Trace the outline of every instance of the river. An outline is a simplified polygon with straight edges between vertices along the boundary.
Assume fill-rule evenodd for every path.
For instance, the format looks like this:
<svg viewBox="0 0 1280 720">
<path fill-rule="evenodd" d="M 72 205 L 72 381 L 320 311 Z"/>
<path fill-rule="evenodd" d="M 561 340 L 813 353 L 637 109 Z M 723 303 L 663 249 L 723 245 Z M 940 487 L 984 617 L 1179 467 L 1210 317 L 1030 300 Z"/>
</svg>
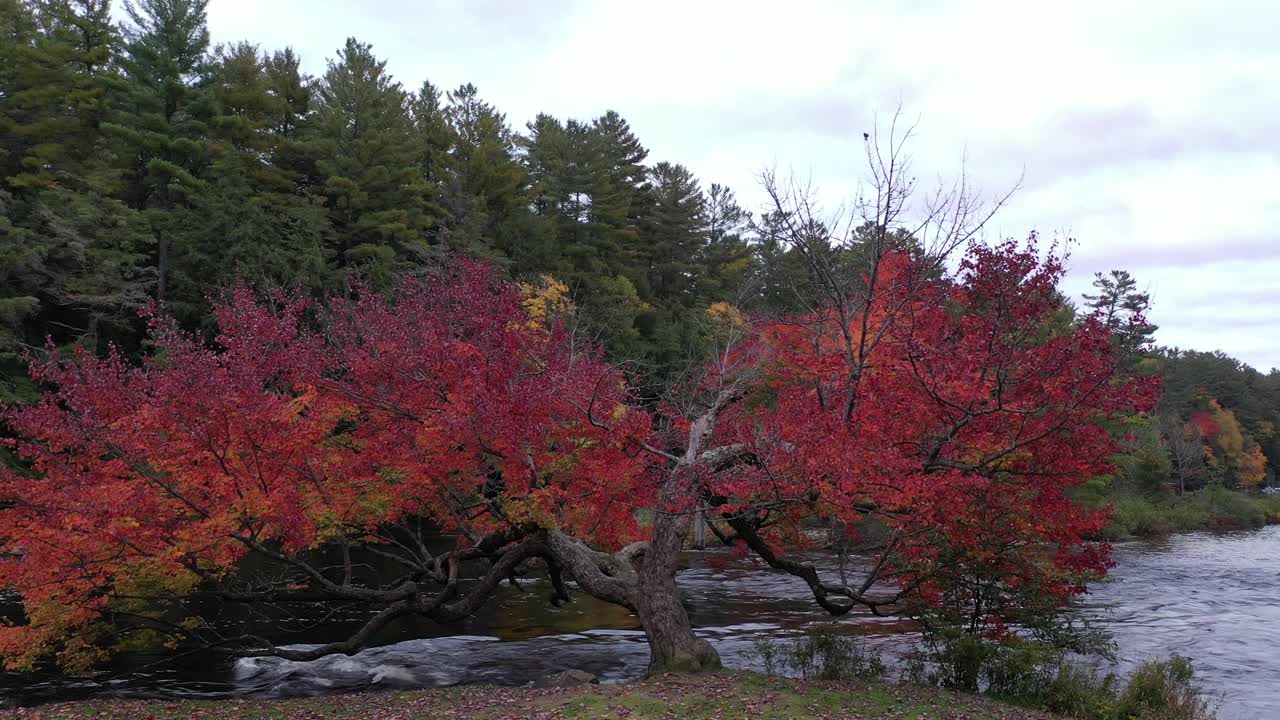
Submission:
<svg viewBox="0 0 1280 720">
<path fill-rule="evenodd" d="M 1192 658 L 1199 682 L 1218 703 L 1221 720 L 1271 720 L 1280 716 L 1280 525 L 1259 530 L 1222 535 L 1198 534 L 1175 536 L 1159 542 L 1148 541 L 1119 544 L 1112 553 L 1117 563 L 1110 581 L 1096 586 L 1082 605 L 1085 612 L 1100 620 L 1119 645 L 1122 670 L 1127 670 L 1143 659 L 1178 654 Z"/>
<path fill-rule="evenodd" d="M 9 674 L 0 677 L 0 695 L 27 703 L 97 694 L 225 697 L 318 694 L 365 688 L 405 688 L 480 682 L 522 684 L 558 670 L 575 668 L 592 672 L 608 683 L 641 675 L 647 661 L 647 648 L 634 618 L 619 608 L 582 596 L 562 608 L 550 608 L 544 583 L 530 581 L 520 590 L 505 588 L 483 613 L 452 626 L 403 625 L 377 639 L 382 644 L 351 657 L 332 656 L 308 663 L 256 658 L 224 663 L 201 655 L 153 665 L 159 658 L 135 653 L 118 659 L 108 673 L 91 679 Z M 1118 671 L 1125 673 L 1146 658 L 1182 654 L 1193 659 L 1200 683 L 1217 701 L 1221 720 L 1256 720 L 1280 715 L 1280 525 L 1256 531 L 1221 535 L 1199 534 L 1116 545 L 1111 579 L 1094 587 L 1079 610 L 1109 631 L 1119 645 Z M 772 572 L 750 559 L 726 561 L 720 553 L 691 553 L 679 579 L 695 624 L 731 667 L 755 667 L 752 643 L 824 620 L 801 581 Z M 842 620 L 857 625 L 868 645 L 890 659 L 901 656 L 916 640 L 906 623 L 860 615 Z M 340 637 L 351 624 L 333 623 L 307 631 L 307 641 L 322 642 Z M 274 640 L 300 642 L 303 638 L 278 628 Z"/>
</svg>

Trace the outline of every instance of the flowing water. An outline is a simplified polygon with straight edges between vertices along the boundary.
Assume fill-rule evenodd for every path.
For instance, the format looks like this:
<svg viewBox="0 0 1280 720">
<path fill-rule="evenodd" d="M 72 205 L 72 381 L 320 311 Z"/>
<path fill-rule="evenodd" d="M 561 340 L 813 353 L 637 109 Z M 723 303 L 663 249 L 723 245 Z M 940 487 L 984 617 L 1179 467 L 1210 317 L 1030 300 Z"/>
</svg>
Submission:
<svg viewBox="0 0 1280 720">
<path fill-rule="evenodd" d="M 521 589 L 505 588 L 483 613 L 451 626 L 403 625 L 377 639 L 380 645 L 353 656 L 331 656 L 308 663 L 268 659 L 244 659 L 232 662 L 194 655 L 152 666 L 159 658 L 136 654 L 120 658 L 109 674 L 86 680 L 11 674 L 0 679 L 0 696 L 30 702 L 105 692 L 124 695 L 201 696 L 277 696 L 318 694 L 366 688 L 408 688 L 479 682 L 519 685 L 563 669 L 583 669 L 608 682 L 639 676 L 647 663 L 647 648 L 635 618 L 622 609 L 577 594 L 575 602 L 555 609 L 547 602 L 548 588 L 541 582 L 528 582 Z M 1247 533 L 1179 536 L 1165 541 L 1124 543 L 1115 547 L 1112 579 L 1095 587 L 1081 604 L 1081 611 L 1111 632 L 1119 647 L 1118 671 L 1124 674 L 1146 658 L 1180 654 L 1192 658 L 1201 684 L 1218 701 L 1221 720 L 1253 720 L 1280 716 L 1280 526 Z M 761 637 L 775 637 L 824 619 L 801 581 L 769 571 L 753 560 L 729 560 L 717 553 L 691 553 L 679 579 L 695 624 L 731 667 L 754 667 L 753 642 Z M 857 625 L 868 645 L 891 660 L 910 650 L 916 639 L 908 624 L 861 615 L 842 620 Z M 277 631 L 276 642 L 323 642 L 340 638 L 358 617 L 298 632 Z"/>
<path fill-rule="evenodd" d="M 1161 542 L 1134 542 L 1117 546 L 1113 554 L 1118 565 L 1112 572 L 1113 579 L 1094 588 L 1082 606 L 1085 612 L 1101 620 L 1118 644 L 1123 672 L 1144 659 L 1179 654 L 1192 658 L 1199 683 L 1217 700 L 1221 720 L 1270 720 L 1280 717 L 1280 525 L 1259 530 L 1225 535 L 1200 534 L 1177 536 Z"/>
</svg>

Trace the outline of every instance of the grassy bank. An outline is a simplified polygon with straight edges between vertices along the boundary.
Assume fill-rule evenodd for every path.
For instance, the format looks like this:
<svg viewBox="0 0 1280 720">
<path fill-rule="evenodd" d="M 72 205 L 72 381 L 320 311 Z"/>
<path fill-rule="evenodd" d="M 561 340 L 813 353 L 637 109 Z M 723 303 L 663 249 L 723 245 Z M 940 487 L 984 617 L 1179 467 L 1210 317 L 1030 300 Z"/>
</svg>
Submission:
<svg viewBox="0 0 1280 720">
<path fill-rule="evenodd" d="M 510 720 L 532 718 L 540 720 L 582 720 L 602 718 L 705 720 L 747 718 L 810 720 L 842 718 L 880 719 L 907 718 L 926 720 L 1050 720 L 1058 716 L 945 690 L 893 685 L 876 681 L 806 682 L 742 672 L 726 672 L 712 675 L 670 676 L 618 685 L 545 690 L 473 686 L 393 693 L 364 693 L 306 699 L 190 701 L 89 700 L 0 713 L 0 717 L 58 720 L 117 718 L 169 720 L 204 718 L 211 720 L 289 719 L 306 720 Z"/>
<path fill-rule="evenodd" d="M 1114 511 L 1107 533 L 1108 540 L 1131 536 L 1145 537 L 1187 532 L 1249 529 L 1280 522 L 1280 496 L 1261 496 L 1212 487 L 1193 493 L 1156 497 L 1134 494 L 1114 495 L 1103 500 L 1112 504 Z"/>
</svg>

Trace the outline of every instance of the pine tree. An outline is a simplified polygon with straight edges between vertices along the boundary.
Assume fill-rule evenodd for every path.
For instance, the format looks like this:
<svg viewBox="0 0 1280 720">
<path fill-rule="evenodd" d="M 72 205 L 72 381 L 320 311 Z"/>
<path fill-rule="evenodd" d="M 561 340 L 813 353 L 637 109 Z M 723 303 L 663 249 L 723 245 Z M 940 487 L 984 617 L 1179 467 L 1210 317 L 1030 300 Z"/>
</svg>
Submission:
<svg viewBox="0 0 1280 720">
<path fill-rule="evenodd" d="M 315 141 L 315 99 L 317 88 L 315 79 L 301 72 L 301 60 L 290 47 L 273 53 L 266 59 L 264 68 L 268 81 L 268 91 L 274 101 L 267 107 L 267 125 L 273 140 L 270 166 L 278 171 L 281 191 L 289 191 L 313 204 L 323 205 L 323 196 L 318 192 L 323 180 L 319 169 L 320 149 Z"/>
<path fill-rule="evenodd" d="M 447 113 L 445 93 L 429 81 L 425 81 L 418 92 L 411 97 L 410 112 L 416 135 L 417 152 L 415 158 L 419 170 L 433 187 L 437 196 L 450 166 L 451 159 L 449 155 L 456 143 L 456 137 Z"/>
<path fill-rule="evenodd" d="M 531 204 L 537 215 L 554 221 L 556 241 L 574 280 L 586 285 L 599 276 L 627 275 L 633 284 L 645 281 L 644 258 L 637 254 L 640 221 L 646 201 L 647 169 L 642 164 L 647 154 L 624 119 L 612 111 L 587 124 L 573 119 L 563 122 L 544 114 L 528 125 L 529 133 L 521 142 L 530 183 Z"/>
<path fill-rule="evenodd" d="M 639 221 L 645 210 L 648 170 L 643 164 L 648 154 L 624 119 L 614 111 L 609 111 L 593 121 L 584 138 L 584 161 L 581 166 L 586 175 L 582 190 L 588 200 L 589 240 L 595 247 L 597 257 L 607 268 L 627 264 L 643 272 L 642 259 L 627 251 L 636 247 L 639 237 Z M 639 280 L 637 273 L 631 272 L 633 281 Z"/>
<path fill-rule="evenodd" d="M 541 113 L 527 126 L 527 133 L 517 139 L 528 180 L 528 200 L 532 215 L 530 237 L 522 244 L 516 265 L 524 270 L 539 273 L 549 272 L 566 279 L 576 287 L 580 285 L 579 268 L 590 265 L 595 252 L 584 243 L 587 219 L 583 207 L 584 162 L 583 133 L 578 123 L 571 120 L 568 126 L 553 116 Z M 532 238 L 542 241 L 534 245 Z"/>
<path fill-rule="evenodd" d="M 398 268 L 413 268 L 433 256 L 427 236 L 433 221 L 429 209 L 430 187 L 414 160 L 419 152 L 414 124 L 409 114 L 409 95 L 386 73 L 385 62 L 374 57 L 371 46 L 350 38 L 331 62 L 317 89 L 313 135 L 318 144 L 317 169 L 323 179 L 323 194 L 333 232 L 334 256 L 339 268 L 360 270 L 376 283 L 386 283 Z"/>
<path fill-rule="evenodd" d="M 49 188 L 64 180 L 66 173 L 85 164 L 97 141 L 97 127 L 109 111 L 110 95 L 116 84 L 110 63 L 112 51 L 119 38 L 110 22 L 107 3 L 97 0 L 50 0 L 32 5 L 7 1 L 0 9 L 0 24 L 5 32 L 0 79 L 7 92 L 0 98 L 3 108 L 0 171 L 11 186 L 19 188 Z"/>
<path fill-rule="evenodd" d="M 172 271 L 172 255 L 190 240 L 190 230 L 199 222 L 192 210 L 192 195 L 201 191 L 200 175 L 208 160 L 206 137 L 211 108 L 209 95 L 203 82 L 209 44 L 206 16 L 207 0 L 141 0 L 124 4 L 129 20 L 125 34 L 127 41 L 121 63 L 130 88 L 125 110 L 111 127 L 128 146 L 125 199 L 131 207 L 144 212 L 154 237 L 153 263 L 157 277 L 155 296 L 162 301 L 168 298 Z"/>
<path fill-rule="evenodd" d="M 448 216 L 445 226 L 445 245 L 450 248 L 493 258 L 512 258 L 519 254 L 520 232 L 524 227 L 522 220 L 527 213 L 525 171 L 515 158 L 514 135 L 506 123 L 505 116 L 479 98 L 477 89 L 472 84 L 466 84 L 447 94 L 447 105 L 443 110 L 452 141 L 442 177 L 443 188 L 441 202 Z"/>
<path fill-rule="evenodd" d="M 1093 285 L 1097 290 L 1096 294 L 1084 294 L 1087 305 L 1100 315 L 1104 323 L 1112 332 L 1118 347 L 1126 359 L 1132 361 L 1149 345 L 1158 326 L 1147 321 L 1146 316 L 1150 303 L 1149 293 L 1137 291 L 1137 282 L 1126 270 L 1112 270 L 1106 274 L 1095 272 Z"/>
<path fill-rule="evenodd" d="M 5 260 L 0 266 L 0 366 L 6 379 L 4 386 L 0 388 L 0 400 L 9 400 L 19 395 L 24 386 L 16 379 L 22 374 L 18 354 L 23 338 L 23 324 L 39 309 L 39 301 L 28 286 L 27 277 L 36 245 L 29 230 L 21 226 L 21 210 L 12 193 L 10 179 L 23 171 L 23 161 L 33 140 L 21 133 L 22 125 L 27 122 L 22 94 L 34 81 L 25 77 L 39 67 L 34 61 L 37 32 L 35 18 L 27 5 L 19 0 L 0 0 L 0 250 Z"/>
<path fill-rule="evenodd" d="M 530 183 L 530 204 L 535 216 L 534 228 L 548 234 L 532 265 L 546 272 L 554 264 L 558 276 L 568 284 L 580 306 L 588 331 L 600 339 L 616 356 L 636 358 L 646 354 L 636 326 L 638 316 L 653 309 L 641 299 L 638 287 L 647 282 L 646 259 L 640 251 L 640 229 L 647 187 L 646 152 L 621 116 L 611 112 L 589 123 L 572 120 L 563 123 L 543 114 L 528 126 L 529 134 L 520 140 Z"/>
<path fill-rule="evenodd" d="M 778 211 L 766 213 L 751 223 L 751 231 L 756 240 L 754 248 L 756 270 L 751 299 L 747 304 L 754 309 L 770 314 L 782 314 L 809 311 L 819 299 L 820 290 L 813 276 L 814 263 L 808 262 L 790 241 L 792 219 Z M 823 228 L 809 228 L 807 245 L 814 251 L 829 256 L 834 251 Z"/>
<path fill-rule="evenodd" d="M 702 274 L 694 279 L 695 291 L 700 305 L 708 305 L 718 302 L 738 303 L 746 299 L 751 289 L 751 279 L 756 271 L 756 261 L 747 236 L 752 220 L 751 215 L 738 204 L 733 192 L 725 186 L 713 183 L 708 190 L 706 197 L 706 239 L 697 262 Z"/>
<path fill-rule="evenodd" d="M 635 321 L 644 342 L 643 352 L 655 382 L 664 377 L 697 346 L 694 324 L 700 319 L 693 311 L 697 304 L 694 289 L 695 279 L 703 275 L 703 269 L 698 265 L 706 236 L 705 199 L 696 179 L 686 167 L 660 161 L 649 172 L 649 185 L 644 197 L 643 216 L 639 218 L 640 233 L 627 254 L 636 267 L 631 271 L 637 279 L 637 292 L 646 305 Z"/>
<path fill-rule="evenodd" d="M 210 90 L 216 108 L 210 122 L 210 163 L 205 172 L 203 190 L 192 198 L 194 212 L 202 220 L 191 229 L 193 239 L 173 263 L 184 294 L 170 300 L 186 304 L 194 313 L 204 317 L 203 306 L 209 285 L 242 279 L 265 285 L 282 284 L 325 288 L 327 276 L 323 246 L 329 225 L 322 205 L 310 195 L 304 179 L 280 158 L 279 145 L 290 141 L 289 134 L 305 112 L 305 96 L 274 92 L 270 63 L 253 44 L 244 43 L 219 48 L 209 70 Z"/>
<path fill-rule="evenodd" d="M 650 172 L 652 208 L 645 234 L 645 242 L 641 251 L 645 256 L 647 281 L 644 293 L 665 303 L 688 308 L 694 306 L 693 287 L 696 278 L 706 273 L 700 262 L 707 236 L 706 200 L 694 175 L 685 166 L 659 161 Z"/>
<path fill-rule="evenodd" d="M 643 163 L 648 154 L 624 118 L 610 110 L 589 124 L 570 122 L 567 127 L 575 151 L 569 167 L 571 202 L 574 235 L 567 238 L 562 234 L 559 242 L 573 242 L 575 279 L 589 308 L 608 308 L 609 316 L 600 318 L 600 334 L 620 357 L 641 357 L 647 353 L 640 336 L 644 331 L 642 313 L 652 312 L 653 308 L 645 302 L 638 288 L 645 282 L 647 271 L 640 248 L 640 226 L 647 198 L 647 170 Z"/>
<path fill-rule="evenodd" d="M 114 198 L 121 191 L 116 170 L 117 151 L 101 128 L 111 117 L 122 86 L 112 57 L 120 42 L 106 3 L 99 0 L 53 0 L 29 6 L 15 3 L 0 4 L 0 26 L 5 34 L 0 67 L 0 158 L 0 253 L 4 259 L 0 311 L 5 329 L 0 331 L 0 357 L 9 373 L 20 373 L 15 350 L 23 343 L 41 344 L 48 337 L 59 343 L 82 342 L 99 349 L 107 341 L 126 342 L 136 328 L 135 308 L 142 302 L 147 284 L 141 253 L 147 234 L 139 216 Z"/>
<path fill-rule="evenodd" d="M 566 197 L 567 166 L 571 162 L 570 140 L 561 121 L 550 115 L 540 112 L 534 120 L 527 124 L 527 133 L 517 139 L 529 178 L 531 206 L 536 214 L 543 216 L 559 215 Z"/>
</svg>

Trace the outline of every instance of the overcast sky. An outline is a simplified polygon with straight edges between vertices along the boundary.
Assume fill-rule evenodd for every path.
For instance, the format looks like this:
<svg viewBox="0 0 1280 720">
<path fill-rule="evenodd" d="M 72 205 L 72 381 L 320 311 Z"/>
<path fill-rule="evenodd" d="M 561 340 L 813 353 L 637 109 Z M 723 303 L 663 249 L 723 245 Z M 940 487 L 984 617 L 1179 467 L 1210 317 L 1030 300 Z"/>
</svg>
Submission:
<svg viewBox="0 0 1280 720">
<path fill-rule="evenodd" d="M 1227 352 L 1264 371 L 1280 365 L 1280 40 L 1280 3 L 1270 0 L 1238 1 L 967 2 L 940 0 L 829 2 L 611 2 L 563 0 L 442 2 L 307 0 L 210 0 L 209 21 L 214 43 L 247 39 L 269 50 L 292 44 L 314 75 L 350 34 L 370 43 L 408 90 L 427 79 L 447 89 L 469 81 L 519 129 L 538 112 L 587 119 L 613 108 L 628 119 L 654 160 L 671 160 L 689 166 L 704 182 L 728 184 L 751 210 L 761 206 L 757 175 L 770 164 L 810 177 L 832 209 L 854 194 L 862 172 L 862 132 L 899 105 L 920 122 L 912 153 L 922 182 L 953 174 L 967 150 L 969 174 L 991 195 L 1007 189 L 1026 169 L 1022 188 L 991 228 L 994 236 L 1023 236 L 1030 231 L 1076 238 L 1066 290 L 1078 297 L 1098 269 L 1127 268 L 1152 294 L 1160 344 Z"/>
</svg>

